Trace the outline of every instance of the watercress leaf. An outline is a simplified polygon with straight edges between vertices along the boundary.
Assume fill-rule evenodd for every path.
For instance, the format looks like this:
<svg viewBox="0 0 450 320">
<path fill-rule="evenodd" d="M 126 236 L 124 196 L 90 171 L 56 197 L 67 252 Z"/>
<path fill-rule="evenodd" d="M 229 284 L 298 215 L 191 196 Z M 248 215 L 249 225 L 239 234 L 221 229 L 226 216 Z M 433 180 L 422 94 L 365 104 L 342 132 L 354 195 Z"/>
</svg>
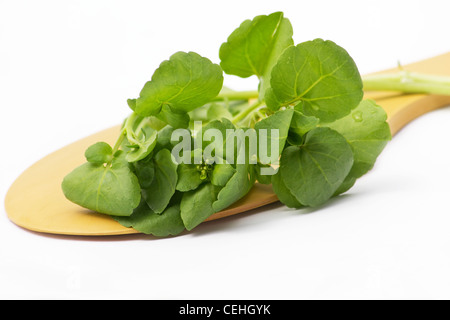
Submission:
<svg viewBox="0 0 450 320">
<path fill-rule="evenodd" d="M 166 122 L 159 119 L 155 116 L 145 117 L 149 126 L 154 129 L 158 131 L 160 131 L 167 126 L 167 124 Z"/>
<path fill-rule="evenodd" d="M 301 145 L 303 141 L 303 137 L 307 132 L 311 130 L 319 124 L 319 119 L 315 117 L 311 116 L 304 116 L 300 111 L 295 110 L 293 115 L 291 124 L 289 130 L 288 142 L 292 145 Z"/>
<path fill-rule="evenodd" d="M 250 171 L 250 164 L 236 164 L 236 171 L 226 184 L 220 191 L 217 197 L 217 199 L 213 204 L 213 208 L 215 212 L 225 209 L 237 201 L 245 196 L 250 190 L 253 186 L 255 182 L 255 176 Z"/>
<path fill-rule="evenodd" d="M 130 227 L 142 233 L 153 235 L 157 237 L 166 237 L 172 235 L 177 235 L 185 229 L 180 213 L 180 209 L 179 205 L 173 205 L 166 208 L 162 214 L 158 214 L 150 209 L 145 201 L 141 201 L 140 205 L 136 208 L 131 216 L 125 217 L 114 217 L 114 219 L 124 226 L 130 228 Z"/>
<path fill-rule="evenodd" d="M 335 192 L 334 195 L 335 196 L 339 195 L 346 192 L 354 186 L 358 178 L 355 177 L 357 176 L 350 173 L 349 173 L 342 183 Z"/>
<path fill-rule="evenodd" d="M 266 89 L 264 93 L 264 99 L 267 106 L 271 111 L 278 111 L 281 107 L 283 105 L 283 101 L 279 100 L 278 99 L 274 92 L 273 88 L 270 87 Z"/>
<path fill-rule="evenodd" d="M 233 164 L 237 163 L 241 164 L 246 163 L 250 163 L 255 164 L 257 161 L 257 155 L 258 151 L 257 144 L 258 140 L 257 133 L 254 129 L 250 129 L 244 126 L 240 126 L 232 130 L 227 129 L 225 133 L 224 143 L 223 154 L 221 158 L 226 160 L 229 163 Z"/>
<path fill-rule="evenodd" d="M 278 173 L 272 176 L 270 176 L 273 190 L 277 196 L 280 201 L 281 202 L 285 205 L 290 208 L 298 208 L 296 209 L 303 207 L 303 206 L 285 185 L 281 175 L 281 174 L 280 170 Z"/>
<path fill-rule="evenodd" d="M 212 120 L 202 128 L 202 143 L 203 149 L 207 148 L 210 144 L 214 143 L 214 152 L 213 157 L 224 159 L 226 154 L 226 148 L 227 138 L 235 127 L 231 121 L 225 118 L 220 119 L 222 120 Z M 216 138 L 221 138 L 222 141 L 215 142 L 216 136 L 215 135 L 209 136 L 205 136 L 205 134 L 213 132 L 214 131 L 208 131 L 212 129 L 216 130 L 221 133 L 221 137 L 219 136 Z M 219 148 L 221 144 L 223 148 Z"/>
<path fill-rule="evenodd" d="M 127 103 L 130 108 L 130 109 L 134 111 L 136 107 L 136 99 L 127 99 Z"/>
<path fill-rule="evenodd" d="M 144 116 L 154 115 L 159 113 L 164 105 L 168 105 L 174 110 L 188 112 L 205 104 L 215 98 L 222 88 L 223 80 L 223 73 L 219 65 L 213 64 L 210 60 L 192 52 L 187 53 L 183 52 L 177 52 L 171 56 L 169 60 L 163 61 L 159 67 L 154 73 L 151 80 L 145 84 L 136 102 L 134 111 L 138 114 Z"/>
<path fill-rule="evenodd" d="M 301 43 L 296 46 L 291 46 L 285 50 L 272 70 L 271 77 L 271 90 L 267 93 L 266 102 L 271 109 L 276 110 L 283 106 L 293 105 L 306 116 L 315 116 L 323 122 L 331 122 L 346 115 L 359 104 L 363 97 L 362 82 L 359 72 L 353 60 L 345 50 L 331 41 L 325 41 L 321 39 Z"/>
<path fill-rule="evenodd" d="M 181 212 L 181 217 L 185 226 L 187 230 L 191 230 L 197 226 L 201 223 L 207 218 L 215 212 L 213 204 L 217 197 L 218 188 L 210 183 L 202 184 L 198 189 L 184 193 L 183 194 L 180 206 Z"/>
<path fill-rule="evenodd" d="M 109 163 L 112 161 L 113 155 L 113 151 L 112 147 L 108 144 L 104 142 L 99 142 L 91 146 L 86 150 L 85 155 L 87 161 L 96 164 L 100 164 Z"/>
<path fill-rule="evenodd" d="M 209 129 L 218 129 L 222 134 L 225 138 L 227 128 L 228 129 L 234 129 L 236 128 L 232 122 L 228 119 L 227 118 L 224 118 L 220 119 L 215 119 L 211 121 L 204 126 L 202 131 L 203 135 Z"/>
<path fill-rule="evenodd" d="M 272 183 L 271 178 L 272 180 L 272 175 L 276 174 L 276 169 L 270 165 L 266 164 L 256 163 L 258 164 L 252 165 L 252 166 L 254 173 L 255 178 L 260 184 L 264 184 L 268 185 Z"/>
<path fill-rule="evenodd" d="M 166 125 L 166 126 L 159 130 L 158 132 L 157 139 L 155 147 L 153 151 L 156 153 L 160 150 L 163 149 L 169 149 L 169 150 L 173 148 L 171 141 L 172 134 L 175 129 L 169 125 Z"/>
<path fill-rule="evenodd" d="M 373 168 L 377 158 L 391 138 L 390 128 L 386 120 L 387 119 L 386 112 L 372 100 L 365 100 L 360 103 L 358 107 L 351 112 L 351 114 L 327 125 L 329 127 L 337 131 L 345 137 L 352 149 L 354 157 L 354 163 L 351 170 L 343 184 L 337 191 L 338 194 L 347 191 L 353 185 L 356 180 Z"/>
<path fill-rule="evenodd" d="M 152 158 L 147 157 L 147 158 L 140 161 L 134 163 L 136 176 L 138 177 L 139 183 L 141 187 L 142 188 L 146 189 L 150 188 L 152 183 L 155 176 L 155 166 Z"/>
<path fill-rule="evenodd" d="M 232 166 L 233 165 L 226 163 L 222 163 L 224 164 L 215 164 L 211 175 L 211 183 L 216 186 L 223 187 L 224 187 L 237 170 Z"/>
<path fill-rule="evenodd" d="M 349 172 L 353 164 L 353 154 L 350 146 L 344 137 L 337 132 L 329 128 L 321 127 L 312 130 L 306 135 L 304 144 L 300 147 L 296 146 L 290 146 L 282 152 L 280 169 L 281 177 L 285 185 L 300 203 L 309 206 L 317 206 L 322 204 L 328 200 L 342 183 Z"/>
<path fill-rule="evenodd" d="M 197 189 L 199 185 L 203 183 L 204 180 L 201 179 L 199 170 L 197 170 L 197 165 L 180 163 L 178 166 L 178 179 L 176 187 L 176 190 L 183 192 L 185 192 Z"/>
<path fill-rule="evenodd" d="M 189 115 L 185 112 L 183 111 L 179 111 L 175 110 L 168 105 L 163 105 L 160 113 L 156 115 L 157 118 L 164 122 L 168 124 L 172 127 L 176 129 L 177 128 L 187 128 L 189 127 L 190 119 Z"/>
<path fill-rule="evenodd" d="M 316 127 L 319 123 L 319 119 L 313 116 L 306 116 L 300 112 L 296 110 L 295 110 L 293 115 L 292 120 L 290 127 L 290 131 L 292 131 L 296 133 L 301 136 L 305 135 L 306 133 Z"/>
<path fill-rule="evenodd" d="M 263 163 L 267 164 L 276 162 L 284 149 L 294 111 L 293 109 L 288 109 L 286 110 L 279 111 L 268 117 L 261 120 L 255 124 L 255 129 L 258 135 L 258 146 L 259 154 L 265 153 L 265 156 L 276 161 L 263 161 Z M 278 150 L 272 150 L 272 144 L 278 144 Z M 277 140 L 279 141 L 272 141 Z"/>
<path fill-rule="evenodd" d="M 158 132 L 154 129 L 148 125 L 145 125 L 139 133 L 133 133 L 134 140 L 139 144 L 132 146 L 131 150 L 128 151 L 126 155 L 126 160 L 131 163 L 136 162 L 143 159 L 149 155 L 153 150 L 156 144 L 157 140 L 157 136 Z"/>
<path fill-rule="evenodd" d="M 261 80 L 260 87 L 262 93 L 269 86 L 270 72 L 273 66 L 284 49 L 293 45 L 292 34 L 293 36 L 293 29 L 288 19 L 284 18 L 282 12 L 276 12 L 269 15 L 261 15 L 256 17 L 252 20 L 246 20 L 228 37 L 227 41 L 221 45 L 219 52 L 222 67 L 225 73 L 239 76 L 245 78 L 254 75 L 258 76 Z"/>
<path fill-rule="evenodd" d="M 154 177 L 149 187 L 142 189 L 142 196 L 150 208 L 157 213 L 162 213 L 169 203 L 175 191 L 178 177 L 177 172 L 177 164 L 172 159 L 171 152 L 167 149 L 161 149 L 154 157 Z"/>
<path fill-rule="evenodd" d="M 126 162 L 113 160 L 112 164 L 104 165 L 100 164 L 86 163 L 75 169 L 65 177 L 62 183 L 62 189 L 64 194 L 67 199 L 85 208 L 109 215 L 128 216 L 132 214 L 134 209 L 138 206 L 141 198 L 140 188 L 138 180 L 136 176 L 130 169 Z"/>
<path fill-rule="evenodd" d="M 201 121 L 205 123 L 214 120 L 218 120 L 223 118 L 232 119 L 233 116 L 233 112 L 236 112 L 235 108 L 247 101 L 237 100 L 229 100 L 225 97 L 223 101 L 213 101 L 193 110 L 188 113 L 191 122 L 196 121 Z M 230 90 L 225 90 L 226 93 Z"/>
</svg>

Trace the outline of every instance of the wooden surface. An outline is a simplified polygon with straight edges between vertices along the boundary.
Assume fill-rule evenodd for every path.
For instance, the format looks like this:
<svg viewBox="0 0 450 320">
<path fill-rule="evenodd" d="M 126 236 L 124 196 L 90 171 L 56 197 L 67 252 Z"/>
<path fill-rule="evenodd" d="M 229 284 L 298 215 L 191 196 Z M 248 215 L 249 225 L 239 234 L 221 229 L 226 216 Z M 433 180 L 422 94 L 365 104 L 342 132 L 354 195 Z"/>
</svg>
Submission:
<svg viewBox="0 0 450 320">
<path fill-rule="evenodd" d="M 61 183 L 64 176 L 78 166 L 85 162 L 84 152 L 87 147 L 96 142 L 103 141 L 113 144 L 117 138 L 119 131 L 118 126 L 100 132 L 63 148 L 39 161 L 25 171 L 12 185 L 5 199 L 5 208 L 10 220 L 22 227 L 33 231 L 56 234 L 100 236 L 105 235 L 118 235 L 139 233 L 133 229 L 124 227 L 108 216 L 82 208 L 72 203 L 65 198 L 61 190 Z M 391 92 L 366 92 L 364 97 L 373 99 L 386 110 L 391 131 L 393 135 L 399 131 L 405 125 L 424 113 L 450 104 L 450 96 L 444 96 L 415 94 L 403 95 Z M 278 201 L 270 186 L 257 184 L 248 195 L 229 208 L 210 216 L 206 221 L 217 219 L 247 211 Z M 437 57 L 405 66 L 406 70 L 439 75 L 450 75 L 450 52 Z M 394 70 L 387 70 L 383 72 L 390 72 Z"/>
</svg>

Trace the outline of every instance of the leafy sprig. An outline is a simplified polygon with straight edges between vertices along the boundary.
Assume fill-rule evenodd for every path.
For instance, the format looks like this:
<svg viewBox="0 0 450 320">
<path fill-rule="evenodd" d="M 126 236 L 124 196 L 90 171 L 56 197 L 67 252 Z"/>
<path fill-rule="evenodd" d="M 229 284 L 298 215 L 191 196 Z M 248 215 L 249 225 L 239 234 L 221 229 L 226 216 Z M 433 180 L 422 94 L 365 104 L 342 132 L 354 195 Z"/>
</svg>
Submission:
<svg viewBox="0 0 450 320">
<path fill-rule="evenodd" d="M 120 223 L 144 233 L 162 236 L 177 235 L 185 229 L 192 230 L 214 213 L 225 209 L 246 195 L 256 183 L 271 184 L 280 201 L 289 207 L 319 206 L 352 187 L 356 180 L 369 171 L 391 136 L 385 113 L 374 101 L 363 101 L 363 82 L 354 61 L 344 49 L 333 42 L 316 39 L 294 45 L 292 25 L 281 11 L 244 21 L 228 38 L 219 49 L 220 66 L 193 52 L 178 52 L 162 63 L 142 89 L 137 99 L 128 99 L 128 105 L 133 112 L 125 121 L 115 146 L 100 142 L 90 147 L 86 152 L 87 162 L 67 175 L 61 185 L 65 195 L 71 201 L 86 208 L 110 215 Z M 255 91 L 236 92 L 223 86 L 223 72 L 240 77 L 256 76 L 260 81 Z M 265 156 L 251 150 L 253 146 L 242 142 L 235 145 L 230 131 L 241 130 L 244 135 L 256 130 L 257 147 L 269 150 Z M 213 141 L 204 136 L 205 129 L 214 129 L 221 134 L 220 148 L 211 148 Z M 180 138 L 193 148 L 189 151 L 177 149 Z M 190 164 L 175 162 L 173 152 L 176 148 L 181 159 L 191 160 Z M 173 134 L 179 129 L 186 129 L 187 137 Z M 235 151 L 233 160 L 226 157 L 229 148 Z M 235 161 L 244 154 L 245 162 Z M 197 121 L 202 121 L 201 128 L 196 127 Z"/>
</svg>

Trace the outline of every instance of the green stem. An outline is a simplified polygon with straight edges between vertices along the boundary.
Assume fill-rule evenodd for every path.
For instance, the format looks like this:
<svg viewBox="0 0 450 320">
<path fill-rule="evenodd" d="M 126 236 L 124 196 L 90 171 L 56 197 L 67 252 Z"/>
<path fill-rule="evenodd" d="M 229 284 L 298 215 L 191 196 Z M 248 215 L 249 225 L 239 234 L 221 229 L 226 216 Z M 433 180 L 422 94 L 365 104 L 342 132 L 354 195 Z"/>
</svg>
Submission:
<svg viewBox="0 0 450 320">
<path fill-rule="evenodd" d="M 424 93 L 429 94 L 450 95 L 450 77 L 430 75 L 404 71 L 399 71 L 401 72 L 387 74 L 367 76 L 363 77 L 364 90 L 369 91 L 398 91 L 406 93 Z"/>
<path fill-rule="evenodd" d="M 264 103 L 263 102 L 259 100 L 254 103 L 249 105 L 246 109 L 243 110 L 232 119 L 232 121 L 235 125 L 236 124 L 246 118 L 246 117 Z"/>
<path fill-rule="evenodd" d="M 258 98 L 259 93 L 255 90 L 256 91 L 238 91 L 222 92 L 215 98 L 216 102 L 218 100 L 226 100 L 224 99 L 233 100 L 247 100 L 251 99 Z"/>
<path fill-rule="evenodd" d="M 139 116 L 135 113 L 133 112 L 126 120 L 124 125 L 116 142 L 113 148 L 113 154 L 115 154 L 119 149 L 127 134 L 131 129 L 132 132 L 132 127 L 134 123 Z M 132 138 L 133 137 L 128 137 L 128 139 Z M 132 141 L 130 142 L 134 142 L 136 141 Z"/>
<path fill-rule="evenodd" d="M 123 128 L 121 131 L 119 136 L 113 148 L 113 150 L 112 154 L 114 155 L 119 149 L 126 135 L 126 130 Z"/>
</svg>

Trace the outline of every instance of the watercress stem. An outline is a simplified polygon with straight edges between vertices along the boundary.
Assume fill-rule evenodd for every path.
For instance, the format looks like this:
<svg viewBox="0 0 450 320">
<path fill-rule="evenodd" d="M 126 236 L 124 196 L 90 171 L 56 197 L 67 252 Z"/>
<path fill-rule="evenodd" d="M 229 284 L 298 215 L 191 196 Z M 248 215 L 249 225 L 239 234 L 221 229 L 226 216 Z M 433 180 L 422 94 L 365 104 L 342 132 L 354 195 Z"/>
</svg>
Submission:
<svg viewBox="0 0 450 320">
<path fill-rule="evenodd" d="M 132 127 L 138 116 L 137 114 L 133 112 L 125 121 L 125 123 L 115 144 L 113 148 L 113 150 L 112 154 L 115 154 L 119 149 L 127 134 L 131 129 L 132 132 Z"/>
<path fill-rule="evenodd" d="M 233 123 L 236 124 L 247 117 L 250 113 L 257 109 L 258 107 L 262 105 L 263 101 L 258 100 L 252 104 L 251 104 L 245 109 L 235 116 L 232 120 Z"/>
<path fill-rule="evenodd" d="M 119 136 L 113 148 L 112 154 L 114 155 L 119 149 L 125 137 L 126 133 L 126 131 L 124 127 L 121 131 Z"/>
<path fill-rule="evenodd" d="M 450 95 L 450 77 L 430 75 L 404 71 L 398 71 L 400 72 L 387 74 L 366 76 L 363 79 L 364 90 L 369 91 L 398 91 L 408 93 L 422 93 L 446 95 Z"/>
<path fill-rule="evenodd" d="M 256 90 L 252 91 L 236 91 L 219 93 L 219 95 L 214 99 L 215 101 L 228 99 L 229 100 L 250 100 L 248 99 L 258 98 L 259 92 Z"/>
</svg>

